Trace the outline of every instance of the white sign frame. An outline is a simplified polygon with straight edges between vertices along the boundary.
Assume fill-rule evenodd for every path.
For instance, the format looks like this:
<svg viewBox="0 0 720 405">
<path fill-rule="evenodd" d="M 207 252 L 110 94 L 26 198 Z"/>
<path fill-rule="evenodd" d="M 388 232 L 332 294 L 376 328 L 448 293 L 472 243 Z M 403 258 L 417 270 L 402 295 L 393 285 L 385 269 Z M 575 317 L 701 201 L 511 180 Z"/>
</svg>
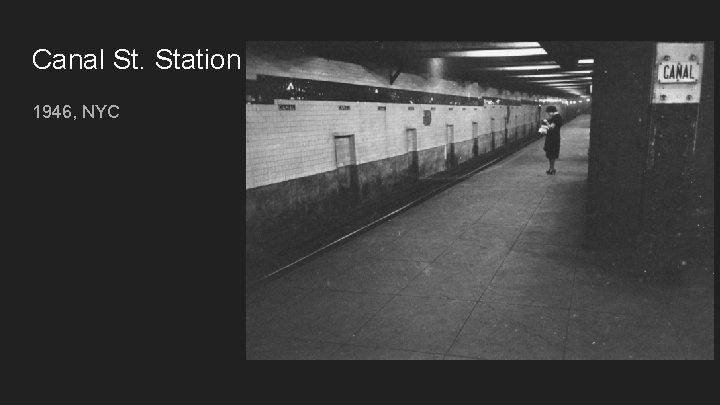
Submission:
<svg viewBox="0 0 720 405">
<path fill-rule="evenodd" d="M 653 87 L 652 104 L 678 104 L 699 103 L 702 80 L 704 49 L 704 43 L 667 43 L 657 42 L 655 61 L 653 76 Z M 660 78 L 662 77 L 661 66 L 677 62 L 697 64 L 698 69 L 695 80 L 680 81 L 674 80 L 667 82 L 661 82 Z"/>
</svg>

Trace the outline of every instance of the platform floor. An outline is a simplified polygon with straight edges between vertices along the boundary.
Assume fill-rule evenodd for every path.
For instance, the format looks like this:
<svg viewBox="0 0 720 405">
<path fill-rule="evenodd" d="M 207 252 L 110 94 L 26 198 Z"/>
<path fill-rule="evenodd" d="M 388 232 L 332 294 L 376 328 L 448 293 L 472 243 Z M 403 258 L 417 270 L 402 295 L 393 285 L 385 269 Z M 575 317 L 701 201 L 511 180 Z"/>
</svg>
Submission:
<svg viewBox="0 0 720 405">
<path fill-rule="evenodd" d="M 494 166 L 249 293 L 246 298 L 246 359 L 690 359 L 714 359 L 714 260 L 695 261 L 678 281 L 648 279 L 626 265 L 623 258 L 582 248 L 586 194 L 590 115 L 582 115 L 564 125 L 556 176 L 546 175 L 547 165 L 541 139 Z"/>
</svg>

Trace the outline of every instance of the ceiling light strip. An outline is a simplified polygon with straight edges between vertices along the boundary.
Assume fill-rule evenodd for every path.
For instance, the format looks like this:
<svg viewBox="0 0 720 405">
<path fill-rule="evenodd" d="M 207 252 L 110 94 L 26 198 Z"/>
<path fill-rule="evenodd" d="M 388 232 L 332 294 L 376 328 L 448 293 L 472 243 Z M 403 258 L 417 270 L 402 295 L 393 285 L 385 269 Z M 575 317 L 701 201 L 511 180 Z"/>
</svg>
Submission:
<svg viewBox="0 0 720 405">
<path fill-rule="evenodd" d="M 513 57 L 524 56 L 545 55 L 548 53 L 542 48 L 516 48 L 514 49 L 491 49 L 475 50 L 457 51 L 443 52 L 439 54 L 444 57 L 476 57 L 480 58 L 487 57 L 487 58 L 494 57 Z"/>
</svg>

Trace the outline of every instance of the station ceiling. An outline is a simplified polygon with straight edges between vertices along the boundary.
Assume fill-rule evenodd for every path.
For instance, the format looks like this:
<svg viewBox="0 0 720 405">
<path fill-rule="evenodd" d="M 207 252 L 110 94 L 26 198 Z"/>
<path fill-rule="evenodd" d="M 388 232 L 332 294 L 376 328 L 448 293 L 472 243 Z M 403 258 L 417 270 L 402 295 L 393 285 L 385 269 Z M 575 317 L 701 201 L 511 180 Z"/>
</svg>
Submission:
<svg viewBox="0 0 720 405">
<path fill-rule="evenodd" d="M 306 41 L 300 42 L 294 41 L 292 45 L 312 54 L 332 59 L 361 63 L 374 62 L 385 65 L 392 64 L 394 73 L 408 72 L 433 75 L 447 79 L 477 82 L 483 85 L 568 98 L 590 95 L 593 72 L 593 42 L 565 41 L 510 42 L 430 41 Z"/>
</svg>

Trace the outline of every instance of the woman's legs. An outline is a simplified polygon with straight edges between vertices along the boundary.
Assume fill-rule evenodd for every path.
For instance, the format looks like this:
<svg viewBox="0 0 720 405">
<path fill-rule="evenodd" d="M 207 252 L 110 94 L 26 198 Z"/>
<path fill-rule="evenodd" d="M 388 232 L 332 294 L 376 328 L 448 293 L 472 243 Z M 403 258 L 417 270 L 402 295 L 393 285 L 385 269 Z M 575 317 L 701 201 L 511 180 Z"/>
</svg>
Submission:
<svg viewBox="0 0 720 405">
<path fill-rule="evenodd" d="M 555 170 L 554 165 L 555 159 L 553 159 L 549 158 L 549 163 L 550 167 L 546 173 L 549 174 L 555 174 Z"/>
</svg>

